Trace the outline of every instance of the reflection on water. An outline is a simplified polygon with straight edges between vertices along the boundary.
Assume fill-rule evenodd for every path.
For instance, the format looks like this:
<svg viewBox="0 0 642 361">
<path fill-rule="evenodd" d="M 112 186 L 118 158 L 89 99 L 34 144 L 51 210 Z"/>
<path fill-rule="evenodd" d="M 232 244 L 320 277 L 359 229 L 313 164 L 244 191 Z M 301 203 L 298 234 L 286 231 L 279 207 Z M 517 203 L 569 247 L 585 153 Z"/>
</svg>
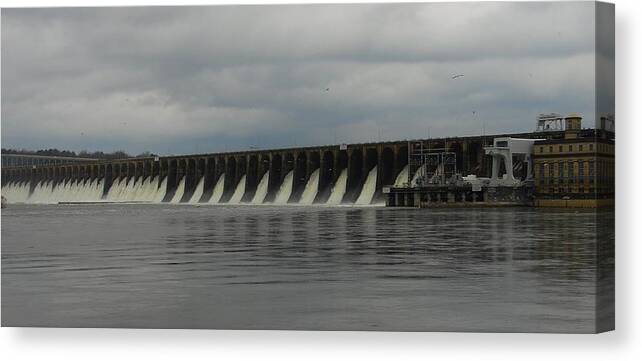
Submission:
<svg viewBox="0 0 642 361">
<path fill-rule="evenodd" d="M 282 329 L 523 331 L 592 332 L 594 328 L 595 286 L 595 213 L 587 211 L 540 210 L 525 208 L 503 209 L 438 209 L 434 210 L 367 208 L 277 207 L 245 207 L 143 205 L 15 206 L 2 211 L 2 326 L 54 326 Z"/>
</svg>

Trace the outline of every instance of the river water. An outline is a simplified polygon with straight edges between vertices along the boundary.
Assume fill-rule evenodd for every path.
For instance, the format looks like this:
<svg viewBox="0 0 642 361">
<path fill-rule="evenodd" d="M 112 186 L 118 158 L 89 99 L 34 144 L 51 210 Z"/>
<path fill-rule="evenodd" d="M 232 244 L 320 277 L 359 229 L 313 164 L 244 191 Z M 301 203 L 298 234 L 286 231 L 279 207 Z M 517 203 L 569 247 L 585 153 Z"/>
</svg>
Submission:
<svg viewBox="0 0 642 361">
<path fill-rule="evenodd" d="M 2 326 L 205 328 L 347 330 L 593 332 L 595 323 L 595 213 L 590 211 L 541 210 L 528 208 L 494 209 L 396 209 L 376 207 L 232 206 L 147 204 L 45 205 L 12 205 L 2 211 Z"/>
</svg>

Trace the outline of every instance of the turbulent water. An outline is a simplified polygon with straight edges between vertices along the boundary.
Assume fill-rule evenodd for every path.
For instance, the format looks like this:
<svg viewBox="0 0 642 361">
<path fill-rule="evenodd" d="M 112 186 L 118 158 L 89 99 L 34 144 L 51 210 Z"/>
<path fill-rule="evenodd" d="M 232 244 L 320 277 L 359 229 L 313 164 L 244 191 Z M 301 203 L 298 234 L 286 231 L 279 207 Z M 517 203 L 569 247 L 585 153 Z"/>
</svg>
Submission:
<svg viewBox="0 0 642 361">
<path fill-rule="evenodd" d="M 155 204 L 88 204 L 80 205 L 11 205 L 2 211 L 2 326 L 209 328 L 264 329 L 359 330 L 593 332 L 595 325 L 595 260 L 597 219 L 593 211 L 542 210 L 526 208 L 498 209 L 400 209 L 357 207 L 202 206 Z M 600 214 L 599 226 L 607 231 L 613 228 L 613 211 Z"/>
<path fill-rule="evenodd" d="M 220 200 L 223 194 L 224 190 L 225 178 L 225 174 L 223 173 L 219 178 L 213 190 L 212 195 L 208 203 L 218 203 Z"/>
<path fill-rule="evenodd" d="M 361 192 L 358 198 L 354 204 L 361 205 L 367 205 L 372 203 L 373 197 L 376 191 L 377 173 L 377 167 L 375 166 L 368 174 L 367 178 L 364 184 Z"/>
<path fill-rule="evenodd" d="M 201 177 L 194 192 L 191 197 L 188 203 L 194 204 L 199 202 L 202 196 L 203 196 L 204 188 L 204 177 Z"/>
<path fill-rule="evenodd" d="M 251 202 L 253 204 L 262 204 L 266 196 L 268 191 L 269 179 L 269 172 L 266 172 L 261 179 L 258 185 L 255 193 L 253 198 Z"/>
<path fill-rule="evenodd" d="M 399 187 L 401 187 L 408 183 L 409 173 L 409 167 L 410 166 L 406 165 L 395 179 L 394 186 Z"/>
<path fill-rule="evenodd" d="M 327 205 L 337 205 L 341 204 L 344 196 L 346 192 L 347 182 L 347 171 L 345 168 L 340 174 L 331 191 L 330 197 L 328 198 Z"/>
<path fill-rule="evenodd" d="M 420 178 L 425 176 L 425 165 L 421 165 L 416 171 L 411 180 L 411 186 L 417 186 L 418 182 Z"/>
<path fill-rule="evenodd" d="M 310 176 L 308 181 L 305 187 L 300 200 L 299 199 L 299 204 L 306 205 L 311 205 L 314 201 L 318 192 L 319 176 L 320 170 L 316 169 Z"/>
<path fill-rule="evenodd" d="M 175 192 L 171 200 L 170 199 L 170 203 L 179 203 L 183 196 L 185 191 L 185 177 L 183 177 L 179 182 Z"/>
<path fill-rule="evenodd" d="M 166 194 L 167 182 L 167 178 L 164 178 L 161 182 L 161 183 L 154 197 L 154 202 L 157 203 L 161 202 L 164 198 Z"/>
<path fill-rule="evenodd" d="M 288 201 L 291 195 L 294 182 L 294 171 L 291 171 L 286 174 L 277 194 L 274 201 L 274 204 L 286 204 Z"/>
<path fill-rule="evenodd" d="M 271 188 L 268 171 L 262 176 L 255 190 L 246 188 L 247 180 L 245 174 L 239 180 L 228 200 L 224 199 L 226 175 L 222 173 L 214 186 L 206 191 L 211 195 L 209 199 L 203 199 L 206 193 L 204 177 L 200 177 L 193 188 L 187 189 L 187 179 L 183 176 L 171 192 L 171 197 L 166 197 L 168 184 L 167 176 L 160 180 L 158 176 L 153 177 L 123 178 L 115 179 L 104 195 L 105 187 L 102 179 L 70 181 L 55 184 L 51 181 L 42 181 L 33 186 L 28 182 L 10 182 L 2 187 L 2 195 L 7 198 L 8 203 L 26 203 L 49 204 L 82 202 L 89 203 L 105 202 L 110 203 L 157 203 L 166 202 L 175 204 L 182 203 L 195 204 L 199 203 L 220 204 L 263 204 L 288 205 L 295 185 L 294 171 L 288 171 L 275 193 L 274 200 L 265 201 Z M 377 190 L 377 167 L 375 166 L 369 173 L 363 185 L 357 185 L 360 193 L 355 205 L 370 205 Z M 316 169 L 309 176 L 298 201 L 298 205 L 313 205 L 319 192 L 320 170 Z M 347 170 L 343 169 L 331 189 L 325 205 L 340 206 L 347 191 Z M 397 182 L 407 176 L 408 170 L 406 166 L 397 177 Z M 246 192 L 254 191 L 250 199 Z"/>
<path fill-rule="evenodd" d="M 239 181 L 235 190 L 235 191 L 230 199 L 228 203 L 231 204 L 239 204 L 245 192 L 246 182 L 246 177 L 244 174 Z"/>
</svg>

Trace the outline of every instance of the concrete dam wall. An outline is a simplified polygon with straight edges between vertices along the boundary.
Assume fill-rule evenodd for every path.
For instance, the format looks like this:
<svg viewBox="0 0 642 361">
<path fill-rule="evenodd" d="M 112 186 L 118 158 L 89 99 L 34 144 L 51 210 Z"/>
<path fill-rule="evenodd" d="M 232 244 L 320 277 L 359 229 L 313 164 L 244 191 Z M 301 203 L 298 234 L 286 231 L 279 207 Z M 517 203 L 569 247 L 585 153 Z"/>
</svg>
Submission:
<svg viewBox="0 0 642 361">
<path fill-rule="evenodd" d="M 408 141 L 373 143 L 219 153 L 147 158 L 137 158 L 76 164 L 2 168 L 2 195 L 11 203 L 108 202 L 142 202 L 244 204 L 364 204 L 383 203 L 382 186 L 391 185 L 408 176 Z M 457 154 L 457 168 L 463 174 L 490 175 L 490 160 L 485 157 L 483 147 L 491 143 L 494 136 L 418 140 L 427 148 L 444 149 Z M 534 133 L 496 136 L 533 137 Z"/>
</svg>

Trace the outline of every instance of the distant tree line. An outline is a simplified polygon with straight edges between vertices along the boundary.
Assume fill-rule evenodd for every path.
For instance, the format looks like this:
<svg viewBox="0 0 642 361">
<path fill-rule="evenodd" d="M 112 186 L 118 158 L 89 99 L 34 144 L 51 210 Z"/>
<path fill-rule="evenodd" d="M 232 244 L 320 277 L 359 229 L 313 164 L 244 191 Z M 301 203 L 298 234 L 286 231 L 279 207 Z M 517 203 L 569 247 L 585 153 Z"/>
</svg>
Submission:
<svg viewBox="0 0 642 361">
<path fill-rule="evenodd" d="M 2 154 L 36 155 L 41 156 L 77 157 L 84 158 L 109 159 L 117 159 L 137 157 L 153 157 L 157 155 L 150 152 L 144 152 L 135 156 L 132 156 L 124 151 L 120 150 L 109 153 L 101 152 L 103 151 L 89 152 L 84 150 L 77 153 L 73 151 L 66 150 L 50 149 L 35 150 L 2 148 L 1 150 Z"/>
</svg>

